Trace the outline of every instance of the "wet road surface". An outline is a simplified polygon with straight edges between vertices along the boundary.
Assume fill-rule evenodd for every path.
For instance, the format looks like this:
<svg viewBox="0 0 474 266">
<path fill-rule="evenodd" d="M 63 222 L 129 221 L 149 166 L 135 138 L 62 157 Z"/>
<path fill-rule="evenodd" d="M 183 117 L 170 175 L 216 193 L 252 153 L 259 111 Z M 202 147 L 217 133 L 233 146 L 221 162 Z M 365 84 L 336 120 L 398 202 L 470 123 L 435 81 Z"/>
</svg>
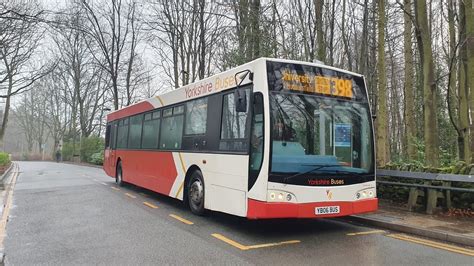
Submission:
<svg viewBox="0 0 474 266">
<path fill-rule="evenodd" d="M 113 179 L 105 175 L 102 169 L 68 164 L 37 162 L 20 162 L 4 243 L 5 263 L 9 265 L 58 264 L 66 265 L 77 264 L 183 264 L 214 265 L 231 264 L 246 265 L 410 265 L 473 265 L 474 251 L 468 248 L 461 248 L 415 237 L 350 223 L 336 219 L 300 220 L 270 220 L 252 221 L 219 213 L 212 212 L 203 217 L 193 216 L 180 201 L 132 186 L 120 187 L 116 186 Z"/>
</svg>

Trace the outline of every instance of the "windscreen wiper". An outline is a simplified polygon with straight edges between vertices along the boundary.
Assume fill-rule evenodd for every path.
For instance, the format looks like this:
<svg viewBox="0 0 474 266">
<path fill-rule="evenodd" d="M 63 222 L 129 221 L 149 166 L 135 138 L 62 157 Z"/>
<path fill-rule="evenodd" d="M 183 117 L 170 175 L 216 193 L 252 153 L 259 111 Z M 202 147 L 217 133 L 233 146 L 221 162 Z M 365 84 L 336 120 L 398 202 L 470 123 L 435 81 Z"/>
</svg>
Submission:
<svg viewBox="0 0 474 266">
<path fill-rule="evenodd" d="M 352 175 L 359 176 L 363 176 L 372 175 L 369 173 L 361 173 L 349 171 L 343 170 L 334 170 L 333 173 L 338 174 Z"/>
<path fill-rule="evenodd" d="M 312 164 L 309 166 L 318 166 L 316 167 L 304 172 L 295 174 L 287 177 L 282 180 L 286 183 L 289 180 L 296 177 L 309 173 L 315 171 L 328 167 L 333 167 L 342 166 L 339 164 L 321 164 L 323 165 L 316 164 Z"/>
</svg>

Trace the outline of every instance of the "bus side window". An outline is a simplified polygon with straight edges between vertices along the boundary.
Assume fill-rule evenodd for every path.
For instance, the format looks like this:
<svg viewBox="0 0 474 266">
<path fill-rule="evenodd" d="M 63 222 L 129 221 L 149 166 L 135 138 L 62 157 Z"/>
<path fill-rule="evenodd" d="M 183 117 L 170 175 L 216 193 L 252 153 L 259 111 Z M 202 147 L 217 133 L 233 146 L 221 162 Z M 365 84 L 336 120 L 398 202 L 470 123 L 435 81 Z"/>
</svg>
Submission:
<svg viewBox="0 0 474 266">
<path fill-rule="evenodd" d="M 120 120 L 118 127 L 118 131 L 117 148 L 127 148 L 128 138 L 128 118 L 127 118 Z"/>
<path fill-rule="evenodd" d="M 110 144 L 111 132 L 111 126 L 109 123 L 106 128 L 105 146 L 105 148 L 110 148 Z"/>
<path fill-rule="evenodd" d="M 109 146 L 111 149 L 115 149 L 116 147 L 116 140 L 117 128 L 117 124 L 118 123 L 114 122 L 111 124 L 110 137 Z"/>
<path fill-rule="evenodd" d="M 166 109 L 163 112 L 163 116 L 161 124 L 160 133 L 160 149 L 169 150 L 174 150 L 181 149 L 182 137 L 183 133 L 184 113 L 184 105 L 181 105 Z"/>
<path fill-rule="evenodd" d="M 160 124 L 160 112 L 159 110 L 152 113 L 145 114 L 144 119 L 143 125 L 142 142 L 142 149 L 157 149 L 158 147 L 159 132 Z"/>
<path fill-rule="evenodd" d="M 264 119 L 263 96 L 261 93 L 258 92 L 254 94 L 253 106 L 252 123 L 252 130 L 250 142 L 249 173 L 248 190 L 250 190 L 256 181 L 262 165 L 263 160 L 264 142 Z"/>
<path fill-rule="evenodd" d="M 130 117 L 130 127 L 128 137 L 128 148 L 133 149 L 140 149 L 141 145 L 142 126 L 143 120 L 143 115 L 139 114 L 141 115 L 137 115 Z"/>
<path fill-rule="evenodd" d="M 234 151 L 242 152 L 247 151 L 248 127 L 248 104 L 246 112 L 237 112 L 235 106 L 235 94 L 232 92 L 223 96 L 222 119 L 220 139 L 219 150 Z M 246 96 L 250 98 L 250 89 L 246 89 Z M 246 102 L 249 102 L 248 98 Z"/>
</svg>

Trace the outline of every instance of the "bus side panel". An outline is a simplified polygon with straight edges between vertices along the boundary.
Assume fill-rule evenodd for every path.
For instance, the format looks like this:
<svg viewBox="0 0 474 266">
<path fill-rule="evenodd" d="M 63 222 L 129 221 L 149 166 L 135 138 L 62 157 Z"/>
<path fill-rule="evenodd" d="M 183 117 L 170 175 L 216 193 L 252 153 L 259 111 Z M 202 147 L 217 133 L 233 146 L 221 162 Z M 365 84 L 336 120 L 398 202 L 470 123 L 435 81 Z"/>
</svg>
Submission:
<svg viewBox="0 0 474 266">
<path fill-rule="evenodd" d="M 117 150 L 117 157 L 120 157 L 122 162 L 123 174 L 124 181 L 162 194 L 169 195 L 178 173 L 177 172 L 172 152 L 147 151 L 125 150 Z"/>
<path fill-rule="evenodd" d="M 113 168 L 110 161 L 111 157 L 111 149 L 107 148 L 106 150 L 105 148 L 104 154 L 103 169 L 107 175 L 111 177 L 115 177 L 115 169 L 113 169 Z"/>
<path fill-rule="evenodd" d="M 248 155 L 226 154 L 185 153 L 184 152 L 179 154 L 183 164 L 176 159 L 176 166 L 179 174 L 171 191 L 170 196 L 181 199 L 183 198 L 183 189 L 185 174 L 181 175 L 182 169 L 188 169 L 193 165 L 197 166 L 201 170 L 205 185 L 205 208 L 230 214 L 241 216 L 246 216 L 247 208 L 247 200 L 246 196 L 247 192 L 248 172 Z M 175 154 L 175 158 L 178 158 Z"/>
</svg>

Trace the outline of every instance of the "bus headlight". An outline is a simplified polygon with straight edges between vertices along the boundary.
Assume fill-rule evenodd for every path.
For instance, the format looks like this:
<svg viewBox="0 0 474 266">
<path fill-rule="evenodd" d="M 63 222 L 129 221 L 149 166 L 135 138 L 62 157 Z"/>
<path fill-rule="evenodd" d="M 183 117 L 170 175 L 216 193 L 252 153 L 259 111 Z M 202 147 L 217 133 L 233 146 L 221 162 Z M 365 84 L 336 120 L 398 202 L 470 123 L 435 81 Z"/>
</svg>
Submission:
<svg viewBox="0 0 474 266">
<path fill-rule="evenodd" d="M 294 194 L 288 192 L 282 191 L 277 191 L 271 190 L 273 191 L 268 191 L 268 193 L 267 200 L 270 202 L 296 202 L 296 198 Z"/>
<path fill-rule="evenodd" d="M 370 189 L 365 189 L 357 192 L 355 196 L 356 200 L 360 200 L 364 199 L 373 198 L 375 197 L 375 188 L 368 188 Z"/>
</svg>

